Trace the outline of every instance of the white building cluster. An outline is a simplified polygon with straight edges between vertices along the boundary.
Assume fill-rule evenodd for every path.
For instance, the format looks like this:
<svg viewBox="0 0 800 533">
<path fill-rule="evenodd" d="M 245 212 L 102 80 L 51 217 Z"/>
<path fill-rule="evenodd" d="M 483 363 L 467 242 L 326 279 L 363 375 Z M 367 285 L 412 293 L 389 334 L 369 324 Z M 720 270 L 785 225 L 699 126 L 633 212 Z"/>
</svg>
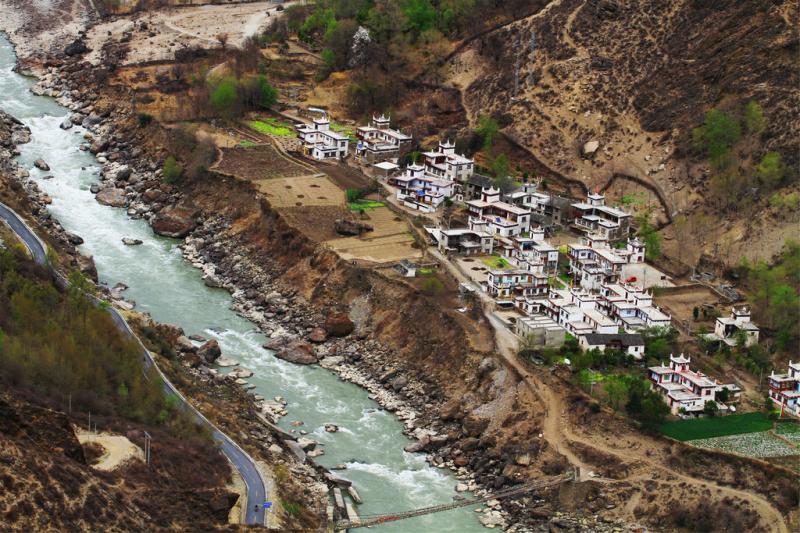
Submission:
<svg viewBox="0 0 800 533">
<path fill-rule="evenodd" d="M 673 415 L 681 413 L 692 414 L 699 414 L 703 412 L 707 402 L 713 401 L 721 411 L 728 411 L 731 404 L 739 401 L 743 389 L 734 383 L 726 384 L 720 384 L 715 380 L 700 372 L 691 370 L 689 364 L 692 359 L 681 356 L 671 355 L 669 365 L 652 366 L 648 370 L 648 377 L 654 390 L 662 394 Z M 726 402 L 721 401 L 719 395 L 724 389 L 728 390 L 728 396 Z"/>
</svg>

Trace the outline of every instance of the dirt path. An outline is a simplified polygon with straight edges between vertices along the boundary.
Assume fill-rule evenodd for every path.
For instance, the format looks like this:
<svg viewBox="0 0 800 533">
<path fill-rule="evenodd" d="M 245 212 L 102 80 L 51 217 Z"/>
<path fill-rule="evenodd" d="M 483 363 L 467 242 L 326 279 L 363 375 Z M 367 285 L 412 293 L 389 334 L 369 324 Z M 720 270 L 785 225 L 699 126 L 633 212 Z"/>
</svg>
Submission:
<svg viewBox="0 0 800 533">
<path fill-rule="evenodd" d="M 106 452 L 91 466 L 96 469 L 106 471 L 112 471 L 132 459 L 144 460 L 144 456 L 143 451 L 125 436 L 102 433 L 99 434 L 89 433 L 82 430 L 76 430 L 76 436 L 81 444 L 90 443 L 96 443 L 103 447 Z"/>
</svg>

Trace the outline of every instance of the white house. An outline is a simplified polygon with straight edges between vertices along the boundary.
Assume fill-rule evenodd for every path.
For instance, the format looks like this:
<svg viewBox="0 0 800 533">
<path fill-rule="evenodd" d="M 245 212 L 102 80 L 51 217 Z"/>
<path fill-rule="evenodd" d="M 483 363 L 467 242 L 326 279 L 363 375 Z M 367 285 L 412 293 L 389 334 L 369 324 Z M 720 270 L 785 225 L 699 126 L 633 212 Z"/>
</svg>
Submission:
<svg viewBox="0 0 800 533">
<path fill-rule="evenodd" d="M 492 253 L 493 245 L 493 237 L 487 230 L 487 223 L 476 220 L 470 220 L 470 226 L 466 228 L 457 228 L 447 229 L 435 227 L 426 227 L 425 229 L 433 242 L 441 252 L 451 255 L 488 255 Z"/>
<path fill-rule="evenodd" d="M 574 223 L 577 229 L 586 233 L 598 233 L 610 240 L 628 239 L 630 230 L 632 215 L 622 210 L 605 205 L 605 196 L 601 194 L 589 194 L 586 201 L 572 204 L 575 215 Z"/>
<path fill-rule="evenodd" d="M 496 269 L 488 271 L 487 278 L 487 293 L 496 298 L 501 299 L 512 300 L 518 297 L 525 297 L 548 294 L 549 289 L 548 277 L 545 275 L 540 275 L 524 270 L 506 270 Z"/>
<path fill-rule="evenodd" d="M 558 249 L 547 242 L 544 238 L 544 231 L 540 228 L 530 230 L 528 238 L 519 235 L 509 238 L 498 238 L 498 244 L 502 251 L 502 255 L 511 263 L 520 268 L 534 273 L 555 276 L 557 272 L 559 253 Z"/>
<path fill-rule="evenodd" d="M 603 353 L 607 349 L 614 349 L 624 351 L 638 360 L 642 359 L 644 355 L 645 344 L 642 336 L 638 334 L 596 333 L 591 333 L 579 337 L 579 345 L 584 350 L 591 350 L 596 349 Z"/>
<path fill-rule="evenodd" d="M 304 124 L 297 126 L 298 136 L 301 142 L 302 148 L 304 154 L 319 160 L 335 159 L 340 160 L 347 156 L 349 148 L 349 137 L 330 130 L 330 122 L 325 114 L 322 117 L 313 119 L 312 124 Z"/>
<path fill-rule="evenodd" d="M 728 406 L 717 398 L 717 394 L 728 388 L 729 395 L 727 403 L 734 403 L 740 398 L 742 389 L 734 383 L 722 385 L 702 373 L 691 370 L 689 364 L 691 360 L 681 355 L 679 356 L 670 355 L 670 366 L 661 365 L 648 368 L 648 377 L 654 390 L 662 394 L 672 413 L 676 415 L 683 409 L 687 414 L 700 414 L 708 401 L 714 401 L 722 411 L 728 410 Z"/>
<path fill-rule="evenodd" d="M 775 374 L 774 370 L 769 377 L 769 395 L 771 400 L 780 407 L 783 414 L 791 414 L 795 416 L 800 416 L 800 363 L 793 363 L 790 359 L 787 374 Z"/>
<path fill-rule="evenodd" d="M 387 181 L 398 189 L 397 198 L 406 206 L 424 212 L 431 212 L 436 210 L 447 198 L 451 198 L 454 193 L 454 183 L 450 180 L 428 176 L 425 172 L 425 168 L 421 165 L 412 164 L 406 167 L 405 171 L 400 175 L 390 176 Z"/>
<path fill-rule="evenodd" d="M 732 347 L 736 346 L 739 341 L 739 332 L 743 332 L 743 337 L 745 348 L 757 344 L 759 337 L 759 329 L 751 320 L 750 308 L 745 307 L 733 308 L 730 317 L 718 317 L 716 320 L 714 333 L 705 335 L 705 339 L 713 341 L 720 341 Z"/>
<path fill-rule="evenodd" d="M 500 237 L 511 237 L 523 234 L 530 230 L 531 214 L 529 209 L 519 207 L 500 201 L 500 190 L 493 188 L 483 188 L 480 199 L 472 200 L 466 202 L 470 218 L 480 219 L 487 222 L 489 232 Z"/>
<path fill-rule="evenodd" d="M 373 116 L 369 125 L 358 127 L 356 131 L 357 143 L 355 153 L 357 157 L 372 163 L 400 157 L 410 146 L 412 142 L 412 136 L 390 127 L 390 118 L 382 115 L 378 117 Z"/>
<path fill-rule="evenodd" d="M 455 153 L 455 144 L 449 141 L 440 141 L 436 150 L 427 151 L 422 153 L 423 159 L 422 163 L 425 168 L 425 173 L 431 176 L 445 179 L 456 182 L 463 182 L 467 181 L 474 171 L 474 160 Z"/>
</svg>

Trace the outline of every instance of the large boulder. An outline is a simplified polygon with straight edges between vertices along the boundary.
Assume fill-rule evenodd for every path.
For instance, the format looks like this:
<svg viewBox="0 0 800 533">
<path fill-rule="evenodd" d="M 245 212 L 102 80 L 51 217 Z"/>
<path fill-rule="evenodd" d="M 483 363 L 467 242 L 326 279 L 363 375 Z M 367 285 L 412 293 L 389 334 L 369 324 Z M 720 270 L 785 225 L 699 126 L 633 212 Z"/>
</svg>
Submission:
<svg viewBox="0 0 800 533">
<path fill-rule="evenodd" d="M 355 327 L 354 323 L 350 319 L 346 313 L 336 312 L 328 313 L 325 323 L 324 328 L 330 336 L 337 337 L 344 337 L 352 333 Z"/>
<path fill-rule="evenodd" d="M 197 210 L 183 206 L 168 206 L 160 211 L 155 218 L 152 226 L 155 233 L 159 235 L 175 238 L 182 238 L 189 234 L 196 226 L 195 218 L 197 215 Z"/>
<path fill-rule="evenodd" d="M 67 56 L 73 56 L 83 54 L 89 50 L 84 41 L 79 38 L 69 44 L 65 47 L 64 52 Z"/>
<path fill-rule="evenodd" d="M 98 281 L 98 275 L 96 267 L 92 256 L 77 255 L 75 258 L 79 271 L 95 283 L 99 282 Z"/>
<path fill-rule="evenodd" d="M 287 343 L 281 347 L 277 348 L 275 356 L 279 358 L 297 364 L 313 364 L 319 362 L 313 347 L 309 342 L 301 340 L 295 340 Z"/>
<path fill-rule="evenodd" d="M 218 359 L 221 355 L 221 350 L 218 343 L 215 339 L 212 339 L 203 344 L 197 351 L 197 354 L 207 362 L 212 363 Z"/>
<path fill-rule="evenodd" d="M 489 424 L 489 419 L 476 416 L 475 414 L 470 414 L 462 421 L 462 429 L 467 436 L 478 437 L 485 431 Z"/>
<path fill-rule="evenodd" d="M 33 163 L 35 167 L 41 170 L 45 171 L 49 171 L 50 169 L 49 165 L 41 158 L 37 158 Z"/>
<path fill-rule="evenodd" d="M 96 200 L 101 204 L 114 207 L 124 207 L 126 203 L 126 199 L 124 190 L 115 188 L 108 188 L 100 190 L 96 196 Z"/>
</svg>

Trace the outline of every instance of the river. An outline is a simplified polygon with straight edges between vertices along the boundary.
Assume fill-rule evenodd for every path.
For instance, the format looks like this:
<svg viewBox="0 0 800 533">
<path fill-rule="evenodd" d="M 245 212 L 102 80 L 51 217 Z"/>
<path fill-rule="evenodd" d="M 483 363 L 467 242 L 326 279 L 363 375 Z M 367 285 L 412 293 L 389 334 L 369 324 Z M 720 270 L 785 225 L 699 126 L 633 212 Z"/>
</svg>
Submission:
<svg viewBox="0 0 800 533">
<path fill-rule="evenodd" d="M 187 333 L 218 339 L 224 353 L 256 373 L 249 381 L 256 386 L 254 392 L 267 397 L 284 396 L 289 414 L 280 424 L 291 431 L 291 421 L 302 421 L 310 437 L 324 444 L 325 454 L 317 459 L 323 465 L 347 464 L 347 469 L 337 473 L 354 482 L 365 503 L 357 507 L 361 516 L 391 513 L 452 501 L 457 481 L 450 471 L 429 466 L 422 455 L 403 452 L 403 448 L 409 441 L 402 433 L 401 423 L 369 398 L 364 390 L 319 367 L 294 365 L 278 359 L 261 347 L 266 338 L 251 323 L 230 310 L 232 300 L 227 291 L 205 287 L 199 272 L 183 260 L 178 241 L 155 236 L 146 221 L 129 219 L 124 210 L 98 205 L 88 188 L 99 179 L 100 168 L 90 153 L 78 150 L 85 132 L 80 126 L 64 132 L 58 126 L 69 111 L 50 98 L 33 95 L 29 89 L 36 81 L 13 72 L 15 57 L 11 44 L 0 34 L 0 106 L 30 127 L 33 141 L 20 147 L 19 163 L 26 168 L 42 190 L 54 200 L 49 209 L 65 228 L 84 237 L 81 253 L 94 257 L 101 282 L 111 286 L 122 281 L 130 287 L 125 296 L 136 302 L 138 311 L 148 312 L 156 320 L 180 325 Z M 472 508 L 463 508 L 379 526 L 378 530 L 400 532 L 456 532 L 483 531 Z M 33 161 L 41 156 L 52 168 L 45 173 L 33 167 Z M 125 237 L 142 239 L 142 246 L 125 246 L 120 240 Z M 336 433 L 324 432 L 324 423 L 334 423 L 341 429 Z M 47 180 L 41 179 L 48 174 L 55 178 Z"/>
</svg>

